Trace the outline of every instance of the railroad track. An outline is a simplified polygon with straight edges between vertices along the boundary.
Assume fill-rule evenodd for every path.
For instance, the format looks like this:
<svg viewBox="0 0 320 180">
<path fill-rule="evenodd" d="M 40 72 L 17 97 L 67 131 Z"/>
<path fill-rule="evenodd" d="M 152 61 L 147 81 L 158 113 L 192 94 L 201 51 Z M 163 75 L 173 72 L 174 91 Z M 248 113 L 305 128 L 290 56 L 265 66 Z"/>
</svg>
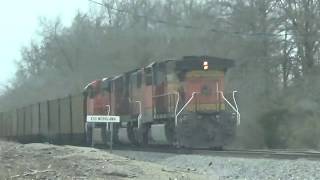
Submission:
<svg viewBox="0 0 320 180">
<path fill-rule="evenodd" d="M 130 147 L 126 147 L 116 146 L 113 150 L 132 151 L 149 152 L 162 153 L 181 154 L 204 155 L 208 156 L 227 157 L 251 158 L 262 158 L 281 159 L 285 159 L 292 160 L 297 159 L 320 160 L 320 152 L 316 151 L 304 150 L 293 150 L 281 149 L 265 150 L 253 149 L 255 150 L 237 149 L 214 150 L 208 149 L 179 149 L 171 147 L 160 146 L 152 147 L 136 147 L 134 146 Z"/>
<path fill-rule="evenodd" d="M 206 155 L 217 156 L 222 156 L 226 157 L 228 156 L 232 157 L 253 158 L 262 158 L 283 159 L 303 159 L 316 160 L 320 160 L 320 152 L 301 151 L 291 150 L 242 150 L 244 149 L 238 150 L 233 150 L 229 149 L 231 150 L 216 151 L 208 150 L 191 150 L 193 155 L 194 154 Z"/>
</svg>

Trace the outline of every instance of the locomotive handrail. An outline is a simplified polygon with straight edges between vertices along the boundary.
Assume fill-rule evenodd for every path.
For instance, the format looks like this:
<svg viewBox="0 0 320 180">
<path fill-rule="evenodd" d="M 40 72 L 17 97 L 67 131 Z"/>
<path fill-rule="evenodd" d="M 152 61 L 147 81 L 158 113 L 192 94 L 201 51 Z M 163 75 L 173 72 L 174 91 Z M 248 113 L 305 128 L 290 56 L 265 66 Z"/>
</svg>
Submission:
<svg viewBox="0 0 320 180">
<path fill-rule="evenodd" d="M 109 116 L 110 115 L 111 107 L 110 105 L 106 105 L 104 106 L 108 108 L 107 115 Z M 109 130 L 109 123 L 106 123 L 106 130 Z"/>
<path fill-rule="evenodd" d="M 240 115 L 237 103 L 235 97 L 235 93 L 239 92 L 237 91 L 233 91 L 233 99 L 235 106 L 235 107 L 237 110 L 237 124 L 240 125 Z"/>
<path fill-rule="evenodd" d="M 107 115 L 109 116 L 111 109 L 110 105 L 105 105 L 105 107 L 108 107 Z"/>
<path fill-rule="evenodd" d="M 138 122 L 138 128 L 140 128 L 140 127 L 141 121 L 140 123 L 142 115 L 141 107 L 142 109 L 141 105 L 141 101 L 136 101 L 139 105 L 139 109 Z"/>
<path fill-rule="evenodd" d="M 172 92 L 158 95 L 152 96 L 152 98 L 163 97 L 164 96 L 175 95 L 179 94 L 179 93 L 175 91 L 176 92 Z"/>
<path fill-rule="evenodd" d="M 195 94 L 198 94 L 200 92 L 192 92 L 192 96 L 190 98 L 184 105 L 176 115 L 175 119 L 178 119 L 178 117 L 180 114 L 187 106 L 192 100 L 194 98 Z"/>
<path fill-rule="evenodd" d="M 175 125 L 176 127 L 178 123 L 177 118 L 177 113 L 178 105 L 180 100 L 180 96 L 178 92 L 177 91 L 173 91 L 175 92 L 167 93 L 159 95 L 152 96 L 152 98 L 163 97 L 163 96 L 176 95 L 177 97 L 177 99 L 175 107 L 175 113 L 174 111 L 175 117 Z"/>
<path fill-rule="evenodd" d="M 176 112 L 178 111 L 178 105 L 180 100 L 180 96 L 178 92 L 176 91 L 172 93 L 169 93 L 153 96 L 153 98 L 166 96 L 173 95 L 177 95 L 177 99 L 175 109 L 175 126 L 179 125 L 178 124 L 178 117 L 181 113 L 187 106 L 191 102 L 195 95 L 196 94 L 200 93 L 198 92 L 193 92 L 191 97 L 190 98 L 183 106 L 179 111 L 180 112 Z"/>
<path fill-rule="evenodd" d="M 138 119 L 138 128 L 140 128 L 141 121 L 140 123 L 140 121 L 142 116 L 142 112 L 141 107 L 142 109 L 141 105 L 141 101 L 136 101 L 134 102 L 139 104 L 139 113 L 137 121 Z M 130 97 L 129 99 L 129 103 L 133 103 Z"/>
<path fill-rule="evenodd" d="M 240 114 L 238 110 L 237 104 L 235 98 L 235 96 L 234 96 L 237 91 L 233 91 L 233 100 L 235 104 L 235 106 L 232 105 L 225 97 L 222 91 L 219 91 L 220 94 L 224 101 L 226 101 L 229 106 L 236 112 L 237 116 L 237 125 L 240 125 Z"/>
</svg>

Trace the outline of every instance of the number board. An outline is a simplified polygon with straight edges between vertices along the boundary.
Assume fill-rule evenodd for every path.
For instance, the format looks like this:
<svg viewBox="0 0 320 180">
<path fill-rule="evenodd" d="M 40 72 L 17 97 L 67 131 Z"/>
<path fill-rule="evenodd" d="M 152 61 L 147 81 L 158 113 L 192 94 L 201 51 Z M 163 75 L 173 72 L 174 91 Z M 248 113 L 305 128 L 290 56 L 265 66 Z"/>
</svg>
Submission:
<svg viewBox="0 0 320 180">
<path fill-rule="evenodd" d="M 120 116 L 108 116 L 94 115 L 91 115 L 87 116 L 87 122 L 94 122 L 99 123 L 97 122 L 113 123 L 119 123 L 120 121 Z"/>
</svg>

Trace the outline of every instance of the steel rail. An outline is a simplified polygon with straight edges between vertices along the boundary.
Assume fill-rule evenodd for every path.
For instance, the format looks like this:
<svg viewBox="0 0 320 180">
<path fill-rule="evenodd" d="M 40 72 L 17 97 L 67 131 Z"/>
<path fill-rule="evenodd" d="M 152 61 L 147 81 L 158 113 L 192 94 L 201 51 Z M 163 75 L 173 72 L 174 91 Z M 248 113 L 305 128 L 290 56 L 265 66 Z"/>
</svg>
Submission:
<svg viewBox="0 0 320 180">
<path fill-rule="evenodd" d="M 232 149 L 218 150 L 206 149 L 176 148 L 168 146 L 159 146 L 137 147 L 134 146 L 128 147 L 117 146 L 114 150 L 127 151 L 138 151 L 142 152 L 165 153 L 175 154 L 190 155 L 199 155 L 219 157 L 233 157 L 240 158 L 263 159 L 282 159 L 291 160 L 302 159 L 315 160 L 320 161 L 320 151 L 311 151 L 297 150 L 293 150 L 287 149 L 289 150 L 259 149 L 250 150 L 242 149 Z"/>
</svg>

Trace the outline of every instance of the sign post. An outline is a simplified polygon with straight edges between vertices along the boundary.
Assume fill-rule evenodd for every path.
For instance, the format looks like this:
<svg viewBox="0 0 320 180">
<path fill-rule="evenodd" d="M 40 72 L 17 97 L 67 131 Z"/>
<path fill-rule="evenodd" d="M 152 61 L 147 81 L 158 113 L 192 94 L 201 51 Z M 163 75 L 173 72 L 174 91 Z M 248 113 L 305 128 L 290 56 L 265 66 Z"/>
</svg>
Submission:
<svg viewBox="0 0 320 180">
<path fill-rule="evenodd" d="M 92 127 L 91 134 L 92 132 L 91 141 L 91 147 L 94 147 L 93 132 L 93 131 L 95 127 L 95 123 L 92 123 Z"/>
<path fill-rule="evenodd" d="M 113 145 L 113 123 L 111 123 L 110 126 L 111 130 L 110 141 L 110 153 L 112 153 Z"/>
<path fill-rule="evenodd" d="M 87 118 L 87 122 L 90 123 L 110 123 L 111 132 L 110 139 L 110 152 L 112 152 L 113 144 L 113 123 L 120 123 L 120 116 L 111 116 L 95 115 L 88 115 Z"/>
</svg>

